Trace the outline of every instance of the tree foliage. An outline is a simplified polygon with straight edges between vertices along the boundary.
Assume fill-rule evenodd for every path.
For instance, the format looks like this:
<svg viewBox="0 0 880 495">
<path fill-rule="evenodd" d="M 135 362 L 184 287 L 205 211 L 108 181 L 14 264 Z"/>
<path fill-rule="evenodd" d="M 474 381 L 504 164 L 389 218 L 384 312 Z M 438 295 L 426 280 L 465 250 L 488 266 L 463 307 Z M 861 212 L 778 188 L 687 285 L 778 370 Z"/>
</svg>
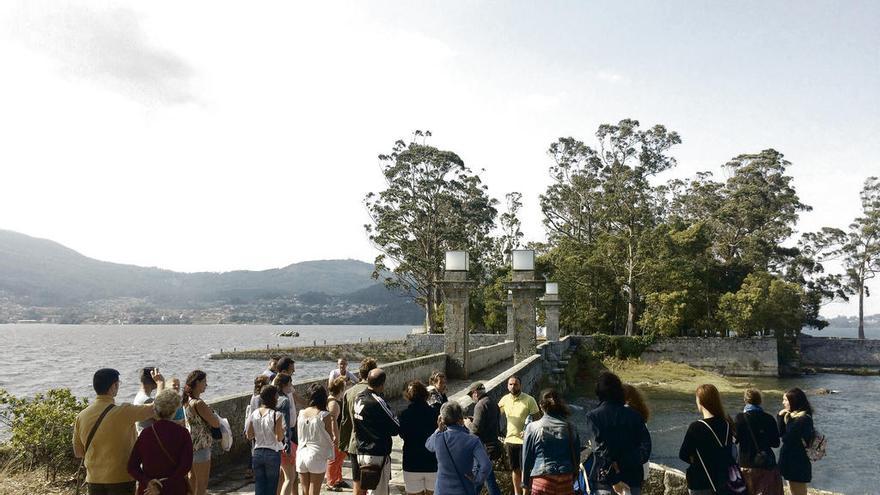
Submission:
<svg viewBox="0 0 880 495">
<path fill-rule="evenodd" d="M 466 250 L 470 252 L 472 274 L 482 276 L 482 259 L 492 248 L 492 241 L 489 235 L 494 225 L 497 201 L 489 197 L 478 175 L 469 169 L 457 154 L 428 145 L 425 141 L 432 133 L 416 131 L 411 142 L 397 141 L 389 154 L 379 156 L 387 187 L 382 192 L 366 194 L 365 203 L 373 223 L 365 225 L 369 238 L 381 254 L 376 257 L 373 278 L 382 278 L 386 286 L 400 288 L 426 310 L 426 328 L 432 332 L 437 331 L 438 314 L 441 297 L 436 281 L 441 277 L 444 254 L 446 250 Z"/>
</svg>

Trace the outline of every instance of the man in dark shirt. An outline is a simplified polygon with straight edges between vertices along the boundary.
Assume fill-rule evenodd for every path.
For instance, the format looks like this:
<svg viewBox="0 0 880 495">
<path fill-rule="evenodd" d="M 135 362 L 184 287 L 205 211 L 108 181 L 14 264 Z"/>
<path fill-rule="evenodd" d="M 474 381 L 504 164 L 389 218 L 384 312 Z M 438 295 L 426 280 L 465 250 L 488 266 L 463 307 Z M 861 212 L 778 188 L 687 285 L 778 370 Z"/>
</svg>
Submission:
<svg viewBox="0 0 880 495">
<path fill-rule="evenodd" d="M 354 430 L 357 441 L 358 464 L 362 467 L 367 465 L 382 466 L 378 486 L 372 490 L 372 495 L 388 495 L 391 472 L 391 465 L 390 456 L 392 448 L 392 437 L 398 435 L 400 427 L 399 422 L 382 397 L 386 379 L 386 374 L 380 367 L 369 372 L 367 380 L 367 389 L 358 394 L 354 402 Z"/>
<path fill-rule="evenodd" d="M 367 379 L 369 372 L 377 367 L 376 359 L 371 358 L 364 358 L 361 363 L 359 369 L 360 382 L 350 387 L 343 395 L 338 448 L 349 454 L 352 473 L 353 495 L 363 495 L 364 491 L 360 490 L 360 473 L 357 458 L 357 441 L 354 429 L 354 404 L 356 396 L 367 388 Z"/>
<path fill-rule="evenodd" d="M 483 382 L 474 382 L 467 390 L 468 394 L 475 403 L 473 419 L 465 423 L 469 430 L 480 439 L 493 463 L 493 467 L 486 481 L 487 489 L 490 495 L 502 495 L 494 473 L 494 462 L 502 457 L 503 451 L 503 446 L 499 439 L 500 433 L 500 410 L 497 404 L 488 397 Z"/>
</svg>

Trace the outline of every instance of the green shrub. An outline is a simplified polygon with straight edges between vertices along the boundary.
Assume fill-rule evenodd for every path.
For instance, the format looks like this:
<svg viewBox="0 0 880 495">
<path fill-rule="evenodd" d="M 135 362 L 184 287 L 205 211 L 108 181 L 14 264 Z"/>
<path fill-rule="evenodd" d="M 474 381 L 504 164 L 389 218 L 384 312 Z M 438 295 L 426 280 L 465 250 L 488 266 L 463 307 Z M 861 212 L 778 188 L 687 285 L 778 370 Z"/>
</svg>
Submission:
<svg viewBox="0 0 880 495">
<path fill-rule="evenodd" d="M 655 335 L 633 336 L 607 335 L 605 334 L 593 334 L 594 351 L 605 357 L 614 357 L 620 359 L 638 358 L 647 348 L 655 342 Z"/>
<path fill-rule="evenodd" d="M 72 471 L 78 465 L 72 451 L 73 426 L 77 414 L 87 406 L 87 400 L 75 398 L 68 389 L 53 389 L 30 398 L 19 398 L 9 394 L 6 390 L 0 389 L 0 419 L 9 429 L 12 434 L 6 444 L 14 454 L 11 460 L 14 466 L 28 469 L 45 468 L 46 478 L 54 481 L 58 472 Z"/>
</svg>

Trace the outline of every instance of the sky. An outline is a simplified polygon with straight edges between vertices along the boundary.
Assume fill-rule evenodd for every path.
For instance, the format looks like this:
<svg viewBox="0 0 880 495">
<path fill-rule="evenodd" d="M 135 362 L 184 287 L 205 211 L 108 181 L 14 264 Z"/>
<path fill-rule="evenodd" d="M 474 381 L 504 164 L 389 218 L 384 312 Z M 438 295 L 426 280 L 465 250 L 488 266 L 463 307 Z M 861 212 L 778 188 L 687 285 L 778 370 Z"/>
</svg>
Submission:
<svg viewBox="0 0 880 495">
<path fill-rule="evenodd" d="M 96 259 L 186 271 L 218 271 L 274 268 L 305 260 L 347 258 L 371 261 L 377 253 L 366 238 L 364 194 L 384 188 L 378 156 L 417 129 L 432 131 L 431 144 L 457 152 L 499 199 L 512 190 L 523 193 L 522 222 L 527 241 L 545 239 L 538 199 L 549 183 L 547 147 L 559 137 L 573 136 L 591 144 L 598 125 L 635 117 L 645 126 L 661 124 L 680 133 L 683 143 L 671 150 L 679 165 L 660 178 L 687 177 L 706 169 L 726 179 L 722 165 L 732 157 L 773 147 L 785 154 L 801 200 L 814 208 L 800 217 L 799 231 L 846 225 L 859 213 L 858 193 L 865 178 L 880 171 L 880 1 L 651 2 L 497 2 L 493 1 L 335 2 L 126 2 L 21 0 L 0 3 L 0 134 L 0 227 L 56 241 Z M 853 303 L 826 306 L 825 314 L 854 314 Z M 867 299 L 866 312 L 880 313 L 880 296 Z"/>
</svg>

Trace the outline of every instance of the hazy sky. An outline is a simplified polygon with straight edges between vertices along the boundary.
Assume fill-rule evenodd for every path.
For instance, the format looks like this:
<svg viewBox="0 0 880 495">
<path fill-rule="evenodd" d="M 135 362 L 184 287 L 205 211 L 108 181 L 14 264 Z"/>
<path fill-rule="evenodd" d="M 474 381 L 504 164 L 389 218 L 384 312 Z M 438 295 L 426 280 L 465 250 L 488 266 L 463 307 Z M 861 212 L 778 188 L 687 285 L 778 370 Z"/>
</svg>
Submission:
<svg viewBox="0 0 880 495">
<path fill-rule="evenodd" d="M 801 218 L 801 230 L 849 223 L 859 210 L 858 192 L 866 176 L 880 173 L 880 1 L 700 2 L 310 2 L 72 2 L 24 0 L 0 3 L 0 134 L 0 227 L 52 239 L 98 259 L 186 271 L 271 268 L 309 259 L 354 258 L 369 261 L 376 255 L 361 227 L 368 220 L 362 201 L 364 194 L 384 187 L 376 156 L 416 129 L 431 129 L 435 146 L 457 151 L 480 174 L 496 198 L 514 190 L 524 193 L 524 229 L 530 241 L 544 238 L 537 197 L 549 184 L 547 147 L 556 137 L 572 135 L 590 142 L 598 124 L 633 117 L 648 126 L 659 122 L 680 133 L 684 142 L 673 151 L 680 164 L 667 178 L 709 169 L 724 179 L 720 165 L 735 155 L 773 147 L 786 154 L 802 200 L 815 208 Z M 832 305 L 825 313 L 853 313 L 853 305 Z M 880 296 L 868 299 L 868 312 L 880 312 Z"/>
</svg>

